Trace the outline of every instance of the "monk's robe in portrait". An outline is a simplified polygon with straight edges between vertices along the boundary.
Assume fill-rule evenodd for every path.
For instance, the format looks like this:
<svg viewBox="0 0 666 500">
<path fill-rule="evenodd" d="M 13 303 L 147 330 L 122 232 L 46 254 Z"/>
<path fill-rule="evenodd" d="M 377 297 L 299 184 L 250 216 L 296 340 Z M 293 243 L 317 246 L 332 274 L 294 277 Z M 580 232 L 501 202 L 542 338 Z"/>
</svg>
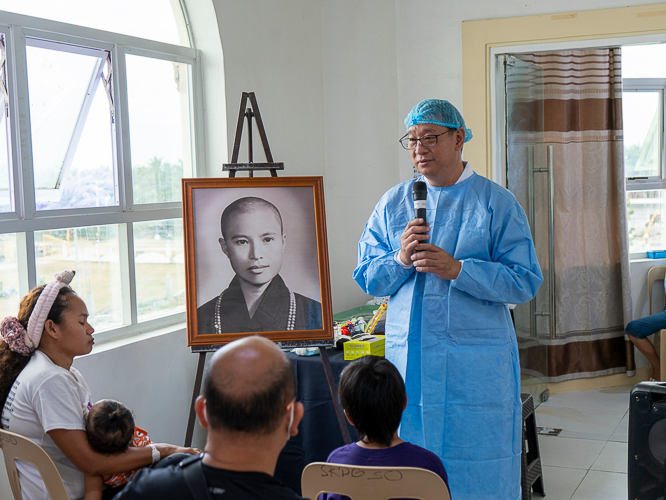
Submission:
<svg viewBox="0 0 666 500">
<path fill-rule="evenodd" d="M 305 330 L 322 329 L 322 316 L 321 303 L 291 291 L 278 273 L 273 279 L 261 296 L 259 305 L 253 316 L 249 316 L 247 305 L 239 283 L 239 279 L 237 275 L 233 278 L 228 287 L 219 295 L 201 306 L 197 309 L 198 321 L 198 334 L 259 332 L 272 331 Z"/>
</svg>

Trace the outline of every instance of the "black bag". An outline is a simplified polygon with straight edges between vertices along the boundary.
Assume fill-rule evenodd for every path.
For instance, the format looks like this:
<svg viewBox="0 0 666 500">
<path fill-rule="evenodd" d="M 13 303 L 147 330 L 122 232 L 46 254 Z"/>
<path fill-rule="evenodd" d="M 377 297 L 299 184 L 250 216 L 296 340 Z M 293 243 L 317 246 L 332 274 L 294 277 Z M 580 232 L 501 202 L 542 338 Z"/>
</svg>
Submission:
<svg viewBox="0 0 666 500">
<path fill-rule="evenodd" d="M 183 469 L 183 476 L 193 498 L 197 500 L 213 500 L 212 496 L 208 488 L 207 483 L 202 466 L 202 462 L 203 454 L 189 458 L 179 463 L 178 466 Z"/>
</svg>

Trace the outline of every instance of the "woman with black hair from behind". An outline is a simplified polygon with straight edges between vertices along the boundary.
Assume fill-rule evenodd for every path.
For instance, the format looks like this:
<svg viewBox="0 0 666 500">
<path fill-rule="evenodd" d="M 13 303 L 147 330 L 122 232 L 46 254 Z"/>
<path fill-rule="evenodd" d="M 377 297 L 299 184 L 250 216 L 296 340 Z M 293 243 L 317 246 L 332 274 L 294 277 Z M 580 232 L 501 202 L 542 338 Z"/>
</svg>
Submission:
<svg viewBox="0 0 666 500">
<path fill-rule="evenodd" d="M 385 358 L 371 355 L 362 357 L 348 365 L 342 372 L 339 384 L 339 398 L 347 420 L 356 427 L 360 438 L 358 442 L 338 448 L 329 455 L 327 462 L 337 464 L 388 467 L 415 467 L 429 470 L 439 475 L 448 486 L 448 477 L 443 464 L 437 455 L 421 447 L 402 440 L 398 435 L 402 414 L 407 404 L 407 398 L 404 381 L 395 366 Z M 349 497 L 329 493 L 322 497 L 327 500 L 341 500 Z"/>
</svg>

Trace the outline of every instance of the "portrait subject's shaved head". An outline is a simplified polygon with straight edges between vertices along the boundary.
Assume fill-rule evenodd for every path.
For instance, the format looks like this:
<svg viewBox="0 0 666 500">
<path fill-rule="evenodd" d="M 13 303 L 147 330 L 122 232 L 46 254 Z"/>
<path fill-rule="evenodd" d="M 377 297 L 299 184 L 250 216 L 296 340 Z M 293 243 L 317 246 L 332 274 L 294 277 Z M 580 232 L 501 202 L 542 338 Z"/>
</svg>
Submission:
<svg viewBox="0 0 666 500">
<path fill-rule="evenodd" d="M 284 233 L 282 218 L 280 213 L 276 206 L 264 199 L 256 197 L 245 197 L 234 201 L 226 207 L 221 216 L 220 222 L 222 237 L 226 240 L 228 236 L 228 230 L 232 220 L 239 214 L 244 214 L 255 213 L 261 211 L 266 211 L 273 214 L 279 222 L 281 233 Z"/>
</svg>

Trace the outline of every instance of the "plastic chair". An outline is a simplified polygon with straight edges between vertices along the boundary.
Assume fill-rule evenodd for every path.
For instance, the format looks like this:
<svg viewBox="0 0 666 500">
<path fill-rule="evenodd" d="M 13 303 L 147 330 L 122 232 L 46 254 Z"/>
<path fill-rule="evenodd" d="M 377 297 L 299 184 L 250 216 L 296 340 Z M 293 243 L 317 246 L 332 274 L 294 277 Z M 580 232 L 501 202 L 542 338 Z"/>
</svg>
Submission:
<svg viewBox="0 0 666 500">
<path fill-rule="evenodd" d="M 347 496 L 354 500 L 386 500 L 390 498 L 407 498 L 423 500 L 450 500 L 450 496 L 447 486 L 440 476 L 428 470 L 409 467 L 380 467 L 354 466 L 320 462 L 315 462 L 310 464 L 304 469 L 301 480 L 303 497 L 317 500 L 321 493 L 334 493 Z"/>
<path fill-rule="evenodd" d="M 12 492 L 15 500 L 23 500 L 15 459 L 28 462 L 35 466 L 39 472 L 47 490 L 51 500 L 69 500 L 69 496 L 63 483 L 59 473 L 52 460 L 42 448 L 27 438 L 11 432 L 0 429 L 0 447 L 4 455 L 5 464 Z"/>
<path fill-rule="evenodd" d="M 649 314 L 653 315 L 652 306 L 652 295 L 654 282 L 658 280 L 664 280 L 666 277 L 666 266 L 657 266 L 650 268 L 647 277 L 649 310 Z M 655 335 L 654 340 L 655 348 L 659 354 L 660 360 L 661 381 L 663 381 L 666 374 L 666 330 L 662 329 Z"/>
</svg>

